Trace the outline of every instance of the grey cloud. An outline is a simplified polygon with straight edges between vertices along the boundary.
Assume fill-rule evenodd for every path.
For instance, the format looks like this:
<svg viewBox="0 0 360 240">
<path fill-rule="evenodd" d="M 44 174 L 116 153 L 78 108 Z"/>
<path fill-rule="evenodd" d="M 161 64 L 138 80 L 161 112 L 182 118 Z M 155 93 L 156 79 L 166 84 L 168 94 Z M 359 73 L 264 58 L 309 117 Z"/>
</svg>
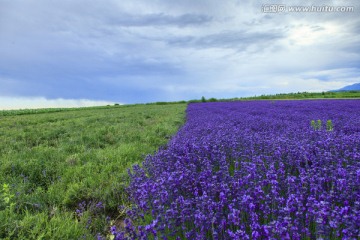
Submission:
<svg viewBox="0 0 360 240">
<path fill-rule="evenodd" d="M 136 87 L 154 88 L 154 79 L 162 79 L 162 82 L 167 82 L 177 76 L 183 76 L 185 73 L 181 66 L 177 65 L 165 60 L 157 59 L 151 59 L 139 57 L 129 58 L 125 56 L 116 55 L 111 58 L 102 59 L 92 55 L 81 52 L 70 57 L 68 53 L 63 56 L 58 56 L 53 59 L 47 59 L 47 62 L 27 63 L 17 65 L 21 71 L 17 71 L 9 68 L 17 62 L 2 65 L 2 78 L 0 78 L 0 95 L 39 96 L 43 96 L 47 98 L 86 98 L 110 100 L 118 99 L 123 100 L 126 96 L 126 101 L 130 101 L 131 95 L 137 92 Z M 102 81 L 103 78 L 116 79 L 112 81 Z M 136 101 L 136 96 L 144 96 L 136 94 L 137 95 L 132 97 L 131 101 Z M 142 79 L 141 83 L 136 79 Z M 59 60 L 62 64 L 58 64 Z M 160 86 L 161 82 L 157 84 Z"/>
<path fill-rule="evenodd" d="M 260 17 L 253 18 L 250 20 L 246 20 L 248 21 L 243 22 L 243 24 L 250 27 L 254 27 L 262 25 L 272 20 L 274 16 L 265 14 L 264 15 Z"/>
<path fill-rule="evenodd" d="M 348 66 L 358 66 L 359 64 L 358 59 L 359 61 L 360 55 L 360 38 L 356 43 L 349 45 L 340 47 L 340 49 L 353 55 L 357 55 L 358 57 L 357 59 L 352 62 L 347 62 Z"/>
<path fill-rule="evenodd" d="M 356 21 L 352 26 L 351 29 L 354 33 L 359 34 L 360 34 L 360 21 Z"/>
<path fill-rule="evenodd" d="M 360 21 L 354 21 L 353 23 L 348 26 L 346 33 L 352 37 L 347 37 L 346 41 L 345 41 L 338 45 L 338 49 L 349 53 L 352 55 L 357 55 L 358 58 L 355 61 L 357 61 L 355 64 L 356 66 L 358 65 L 358 59 L 360 56 Z"/>
<path fill-rule="evenodd" d="M 231 48 L 239 50 L 245 50 L 248 46 L 258 44 L 262 45 L 263 44 L 267 45 L 269 42 L 273 42 L 280 39 L 284 37 L 284 33 L 280 31 L 266 32 L 258 32 L 240 31 L 235 32 L 225 32 L 199 37 L 188 36 L 186 37 L 181 37 L 170 39 L 168 43 L 171 45 L 182 47 L 207 48 Z"/>
<path fill-rule="evenodd" d="M 192 25 L 201 25 L 210 22 L 212 19 L 212 17 L 207 15 L 189 14 L 184 14 L 179 16 L 175 16 L 169 15 L 162 13 L 157 14 L 137 15 L 122 14 L 119 16 L 110 18 L 109 23 L 116 25 L 128 27 L 132 27 L 155 26 L 173 26 L 184 27 Z"/>
<path fill-rule="evenodd" d="M 340 80 L 346 82 L 352 82 L 354 78 L 358 77 L 360 74 L 360 68 L 356 67 L 351 68 L 347 67 L 349 68 L 331 68 L 323 70 L 321 70 L 313 72 L 308 72 L 301 75 L 302 79 L 316 79 L 322 82 L 328 82 L 336 80 Z"/>
<path fill-rule="evenodd" d="M 325 30 L 325 28 L 321 26 L 318 26 L 314 25 L 316 26 L 311 26 L 311 29 L 314 31 L 321 31 Z"/>
</svg>

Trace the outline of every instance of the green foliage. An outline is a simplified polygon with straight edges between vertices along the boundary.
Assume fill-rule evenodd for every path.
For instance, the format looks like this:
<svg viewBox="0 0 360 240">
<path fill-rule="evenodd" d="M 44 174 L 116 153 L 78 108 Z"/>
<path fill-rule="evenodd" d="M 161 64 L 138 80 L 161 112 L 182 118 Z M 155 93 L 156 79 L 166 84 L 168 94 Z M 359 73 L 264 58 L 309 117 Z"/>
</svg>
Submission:
<svg viewBox="0 0 360 240">
<path fill-rule="evenodd" d="M 1 190 L 0 195 L 0 238 L 2 238 L 6 237 L 6 228 L 9 227 L 9 223 L 13 218 L 14 214 L 15 216 L 15 211 L 14 194 L 12 194 L 10 190 L 10 186 L 8 184 L 4 183 Z"/>
<path fill-rule="evenodd" d="M 317 126 L 316 125 L 315 120 L 311 120 L 311 127 L 315 130 L 317 130 Z"/>
<path fill-rule="evenodd" d="M 315 130 L 321 130 L 322 124 L 321 120 L 319 118 L 317 121 L 313 120 L 311 120 L 311 127 Z"/>
<path fill-rule="evenodd" d="M 47 108 L 35 109 L 31 109 L 11 110 L 0 110 L 0 116 L 6 116 L 23 115 L 36 114 L 51 113 L 69 111 L 88 110 L 100 109 L 109 108 L 110 106 L 111 105 L 107 105 L 108 106 L 92 107 L 72 108 Z"/>
<path fill-rule="evenodd" d="M 322 126 L 322 123 L 320 119 L 316 121 L 315 120 L 311 120 L 311 124 L 310 122 L 311 127 L 315 130 L 321 130 Z M 326 130 L 329 131 L 333 131 L 333 124 L 331 120 L 327 120 L 326 125 Z"/>
<path fill-rule="evenodd" d="M 360 98 L 360 91 L 346 91 L 342 92 L 321 92 L 317 93 L 313 92 L 305 92 L 291 93 L 281 94 L 265 95 L 250 97 L 238 98 L 228 99 L 224 101 L 239 100 L 254 100 L 258 99 L 262 100 L 281 99 L 322 99 L 336 98 L 334 99 L 343 98 Z"/>
<path fill-rule="evenodd" d="M 219 101 L 221 100 L 219 100 L 215 98 L 211 98 L 207 99 L 203 96 L 201 99 L 195 99 L 187 101 L 187 103 L 194 103 L 209 102 L 215 102 Z M 222 99 L 221 101 L 229 101 L 232 99 Z"/>
<path fill-rule="evenodd" d="M 158 105 L 168 105 L 172 104 L 170 105 L 175 104 L 186 104 L 187 102 L 183 100 L 182 101 L 170 102 L 164 102 L 164 101 L 149 103 L 144 104 L 147 105 L 155 105 L 153 104 Z"/>
<path fill-rule="evenodd" d="M 128 205 L 127 198 L 124 190 L 128 183 L 127 169 L 136 163 L 141 163 L 145 155 L 154 153 L 160 146 L 164 145 L 184 122 L 186 103 L 163 105 L 131 105 L 77 109 L 37 114 L 16 114 L 5 116 L 0 116 L 1 123 L 0 128 L 0 183 L 8 183 L 3 185 L 0 197 L 0 238 L 21 239 L 77 239 L 82 236 L 94 235 L 98 232 L 106 234 L 104 219 L 106 215 L 114 219 L 118 217 L 117 205 Z M 75 212 L 79 203 L 84 201 L 96 203 L 101 201 L 105 207 L 101 214 L 94 214 L 91 208 L 87 209 L 82 218 L 75 218 Z M 92 225 L 87 227 L 88 217 L 91 217 Z"/>
<path fill-rule="evenodd" d="M 29 211 L 25 211 L 21 218 L 14 220 L 11 222 L 7 221 L 3 221 L 1 214 L 0 213 L 0 218 L 3 224 L 0 229 L 0 237 L 3 239 L 73 239 L 77 239 L 84 238 L 88 239 L 93 238 L 91 233 L 87 229 L 85 224 L 74 219 L 74 214 L 67 212 L 61 212 L 55 209 L 51 216 L 45 212 L 33 213 Z M 9 230 L 6 232 L 3 230 Z"/>
<path fill-rule="evenodd" d="M 0 209 L 10 207 L 13 205 L 12 199 L 13 201 L 14 195 L 10 192 L 10 188 L 8 184 L 4 183 L 2 187 L 1 195 L 0 200 L 1 202 Z"/>
<path fill-rule="evenodd" d="M 326 126 L 326 130 L 329 131 L 333 131 L 333 124 L 331 120 L 327 120 Z"/>
<path fill-rule="evenodd" d="M 320 119 L 318 119 L 316 123 L 317 127 L 317 130 L 321 130 L 322 126 L 322 123 Z"/>
</svg>

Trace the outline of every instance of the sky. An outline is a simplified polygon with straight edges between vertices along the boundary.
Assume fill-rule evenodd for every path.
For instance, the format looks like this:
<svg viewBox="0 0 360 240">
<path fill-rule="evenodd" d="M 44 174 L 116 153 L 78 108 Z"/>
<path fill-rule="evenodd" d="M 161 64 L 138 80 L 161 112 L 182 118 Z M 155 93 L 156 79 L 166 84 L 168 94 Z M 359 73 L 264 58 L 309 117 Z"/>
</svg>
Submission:
<svg viewBox="0 0 360 240">
<path fill-rule="evenodd" d="M 0 0 L 0 109 L 46 107 L 66 107 L 114 104 L 126 104 L 162 101 L 174 101 L 207 98 L 228 98 L 280 93 L 334 90 L 360 81 L 360 0 L 259 0 L 255 1 L 217 0 L 133 0 L 129 1 L 107 0 L 63 0 L 59 1 L 39 0 Z M 326 6 L 330 7 L 343 6 L 353 7 L 353 12 L 291 12 L 292 6 Z M 275 13 L 269 4 L 285 6 L 285 10 Z"/>
</svg>

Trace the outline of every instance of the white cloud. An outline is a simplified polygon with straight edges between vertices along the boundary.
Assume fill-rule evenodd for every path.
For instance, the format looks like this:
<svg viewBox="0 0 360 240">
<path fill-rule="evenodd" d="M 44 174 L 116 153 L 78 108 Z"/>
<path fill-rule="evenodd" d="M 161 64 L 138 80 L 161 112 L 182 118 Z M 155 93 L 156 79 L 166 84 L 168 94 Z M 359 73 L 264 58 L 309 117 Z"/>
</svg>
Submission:
<svg viewBox="0 0 360 240">
<path fill-rule="evenodd" d="M 43 97 L 0 97 L 0 110 L 5 110 L 26 109 L 49 108 L 68 108 L 83 107 L 98 106 L 113 105 L 113 102 L 105 101 L 97 101 L 85 99 L 47 99 Z"/>
</svg>

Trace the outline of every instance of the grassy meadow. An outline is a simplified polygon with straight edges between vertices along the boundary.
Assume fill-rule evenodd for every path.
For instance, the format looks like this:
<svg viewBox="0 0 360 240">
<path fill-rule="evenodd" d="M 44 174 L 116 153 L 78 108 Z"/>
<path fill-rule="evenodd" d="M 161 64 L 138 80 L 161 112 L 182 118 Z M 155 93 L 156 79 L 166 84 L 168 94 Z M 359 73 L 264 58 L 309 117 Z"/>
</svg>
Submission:
<svg viewBox="0 0 360 240">
<path fill-rule="evenodd" d="M 161 146 L 165 145 L 170 138 L 184 122 L 185 118 L 186 103 L 177 104 L 157 105 L 133 105 L 92 108 L 84 108 L 76 110 L 42 111 L 17 114 L 15 110 L 10 114 L 0 116 L 0 239 L 64 239 L 93 238 L 97 233 L 106 234 L 110 225 L 117 219 L 121 219 L 122 210 L 117 207 L 121 205 L 130 206 L 125 191 L 129 180 L 127 169 L 136 163 L 141 163 L 147 154 L 152 154 Z"/>
</svg>

